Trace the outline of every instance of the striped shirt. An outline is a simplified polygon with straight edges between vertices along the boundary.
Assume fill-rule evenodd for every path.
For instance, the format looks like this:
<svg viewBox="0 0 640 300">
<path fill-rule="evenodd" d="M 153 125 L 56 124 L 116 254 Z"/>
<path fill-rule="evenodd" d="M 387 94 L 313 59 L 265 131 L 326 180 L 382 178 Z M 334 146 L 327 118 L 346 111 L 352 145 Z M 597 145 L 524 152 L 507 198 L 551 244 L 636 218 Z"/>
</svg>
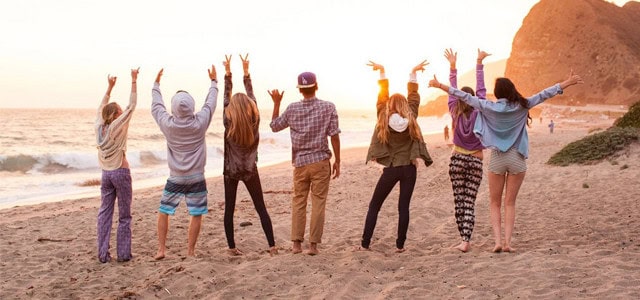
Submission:
<svg viewBox="0 0 640 300">
<path fill-rule="evenodd" d="M 279 117 L 271 121 L 270 126 L 273 132 L 277 132 L 289 127 L 292 146 L 292 162 L 295 167 L 299 167 L 314 163 L 331 158 L 331 152 L 328 145 L 328 136 L 333 136 L 341 132 L 339 128 L 337 111 L 334 104 L 330 102 L 321 100 L 314 97 L 293 103 L 292 102 Z"/>
</svg>

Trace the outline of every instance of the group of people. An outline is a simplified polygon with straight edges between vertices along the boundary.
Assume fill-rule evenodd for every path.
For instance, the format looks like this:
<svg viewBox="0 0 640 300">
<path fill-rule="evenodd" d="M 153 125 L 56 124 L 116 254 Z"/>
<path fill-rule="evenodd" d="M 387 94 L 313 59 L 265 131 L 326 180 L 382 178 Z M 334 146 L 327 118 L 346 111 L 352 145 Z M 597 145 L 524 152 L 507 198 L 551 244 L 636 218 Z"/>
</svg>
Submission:
<svg viewBox="0 0 640 300">
<path fill-rule="evenodd" d="M 448 48 L 444 54 L 450 65 L 450 86 L 440 83 L 434 75 L 428 86 L 441 89 L 449 94 L 448 104 L 452 120 L 453 147 L 449 168 L 454 198 L 455 218 L 462 241 L 455 248 L 463 252 L 468 252 L 475 221 L 475 202 L 483 171 L 483 149 L 491 149 L 489 167 L 490 212 L 495 242 L 494 252 L 512 251 L 511 238 L 515 220 L 515 199 L 525 176 L 528 151 L 527 126 L 530 120 L 528 109 L 558 94 L 571 85 L 582 83 L 582 79 L 572 72 L 568 79 L 528 98 L 522 97 L 508 78 L 497 78 L 494 91 L 497 101 L 486 100 L 482 60 L 491 54 L 478 50 L 476 92 L 467 86 L 457 90 L 457 54 Z M 325 206 L 331 178 L 340 177 L 340 131 L 335 104 L 316 98 L 318 86 L 315 73 L 305 72 L 298 76 L 298 87 L 303 99 L 292 103 L 280 114 L 280 105 L 285 92 L 275 89 L 268 92 L 274 104 L 270 126 L 273 133 L 289 128 L 292 146 L 293 190 L 291 205 L 291 229 L 292 253 L 301 253 L 306 231 L 308 197 L 312 197 L 307 254 L 316 255 L 322 239 L 325 217 Z M 187 256 L 194 256 L 203 216 L 208 213 L 207 188 L 204 172 L 206 157 L 205 136 L 217 104 L 218 84 L 216 69 L 213 64 L 208 71 L 210 88 L 202 108 L 197 113 L 194 99 L 187 91 L 179 90 L 171 98 L 171 114 L 166 109 L 160 89 L 162 69 L 158 72 L 153 86 L 151 113 L 167 142 L 167 158 L 170 174 L 161 196 L 157 223 L 158 249 L 155 259 L 165 258 L 169 219 L 183 198 L 191 217 L 188 230 Z M 432 164 L 417 118 L 420 101 L 417 76 L 428 64 L 425 59 L 411 70 L 406 96 L 397 92 L 389 96 L 389 85 L 383 65 L 370 61 L 368 65 L 380 74 L 378 99 L 376 104 L 377 120 L 365 161 L 385 166 L 373 191 L 365 219 L 361 243 L 355 250 L 369 250 L 379 212 L 384 202 L 398 182 L 400 186 L 398 205 L 398 222 L 396 253 L 404 252 L 409 222 L 409 209 L 419 166 Z M 260 116 L 250 76 L 248 55 L 241 56 L 245 93 L 232 93 L 231 56 L 225 56 L 224 94 L 223 98 L 224 154 L 223 170 L 225 199 L 224 226 L 229 254 L 242 255 L 235 243 L 233 222 L 238 184 L 242 181 L 250 194 L 266 237 L 271 255 L 278 253 L 271 221 L 264 199 L 257 164 Z M 118 203 L 117 261 L 131 260 L 131 214 L 132 184 L 126 153 L 128 128 L 137 100 L 137 76 L 140 69 L 133 69 L 130 102 L 124 111 L 116 102 L 108 102 L 117 77 L 108 76 L 108 87 L 99 107 L 95 127 L 99 160 L 102 169 L 101 202 L 97 218 L 97 245 L 99 262 L 110 262 L 109 241 L 116 198 Z M 504 244 L 501 235 L 501 217 L 502 195 L 505 190 L 505 233 Z"/>
</svg>

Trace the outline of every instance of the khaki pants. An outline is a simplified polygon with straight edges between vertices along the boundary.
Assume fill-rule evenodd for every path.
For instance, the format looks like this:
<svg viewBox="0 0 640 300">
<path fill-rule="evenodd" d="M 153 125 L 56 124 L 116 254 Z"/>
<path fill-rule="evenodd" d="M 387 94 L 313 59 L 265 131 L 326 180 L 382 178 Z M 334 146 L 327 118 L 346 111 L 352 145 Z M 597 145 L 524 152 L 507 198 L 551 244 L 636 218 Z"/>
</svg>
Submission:
<svg viewBox="0 0 640 300">
<path fill-rule="evenodd" d="M 329 187 L 331 172 L 331 167 L 329 159 L 315 163 L 294 168 L 293 174 L 294 188 L 292 203 L 292 225 L 291 240 L 300 242 L 304 241 L 306 222 L 306 217 L 307 199 L 310 191 L 312 207 L 310 225 L 310 235 L 309 239 L 311 243 L 321 243 L 325 217 L 325 205 Z"/>
</svg>

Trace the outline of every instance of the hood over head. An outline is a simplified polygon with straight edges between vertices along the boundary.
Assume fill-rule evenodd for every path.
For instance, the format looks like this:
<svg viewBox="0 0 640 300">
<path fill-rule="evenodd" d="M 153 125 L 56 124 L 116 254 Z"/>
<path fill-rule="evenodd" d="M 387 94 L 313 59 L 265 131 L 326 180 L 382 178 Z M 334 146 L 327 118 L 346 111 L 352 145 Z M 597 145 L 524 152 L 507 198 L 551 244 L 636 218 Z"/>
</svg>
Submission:
<svg viewBox="0 0 640 300">
<path fill-rule="evenodd" d="M 194 115 L 195 107 L 195 102 L 191 95 L 184 91 L 178 91 L 172 98 L 172 114 L 174 117 L 181 118 L 189 117 Z"/>
</svg>

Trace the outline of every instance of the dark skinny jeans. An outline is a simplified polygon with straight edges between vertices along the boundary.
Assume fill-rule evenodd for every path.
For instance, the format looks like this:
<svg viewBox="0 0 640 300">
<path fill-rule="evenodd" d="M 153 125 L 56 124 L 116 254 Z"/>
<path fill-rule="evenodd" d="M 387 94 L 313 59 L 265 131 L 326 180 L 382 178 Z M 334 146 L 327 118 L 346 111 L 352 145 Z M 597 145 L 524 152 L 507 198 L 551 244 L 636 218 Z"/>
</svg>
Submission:
<svg viewBox="0 0 640 300">
<path fill-rule="evenodd" d="M 274 236 L 270 217 L 267 211 L 265 204 L 259 175 L 257 173 L 247 180 L 243 180 L 244 183 L 251 197 L 261 222 L 262 227 L 268 241 L 269 247 L 275 246 Z M 235 248 L 234 233 L 234 225 L 233 223 L 235 207 L 237 195 L 237 189 L 239 181 L 228 176 L 224 176 L 225 201 L 224 224 L 225 232 L 229 248 L 231 249 Z"/>
<path fill-rule="evenodd" d="M 383 172 L 375 188 L 367 213 L 361 245 L 364 248 L 369 248 L 372 236 L 376 225 L 378 214 L 386 198 L 395 186 L 397 182 L 400 182 L 400 186 L 398 206 L 399 218 L 398 222 L 396 247 L 403 250 L 409 223 L 409 210 L 410 202 L 416 181 L 417 174 L 415 165 L 409 165 L 384 168 Z"/>
</svg>

